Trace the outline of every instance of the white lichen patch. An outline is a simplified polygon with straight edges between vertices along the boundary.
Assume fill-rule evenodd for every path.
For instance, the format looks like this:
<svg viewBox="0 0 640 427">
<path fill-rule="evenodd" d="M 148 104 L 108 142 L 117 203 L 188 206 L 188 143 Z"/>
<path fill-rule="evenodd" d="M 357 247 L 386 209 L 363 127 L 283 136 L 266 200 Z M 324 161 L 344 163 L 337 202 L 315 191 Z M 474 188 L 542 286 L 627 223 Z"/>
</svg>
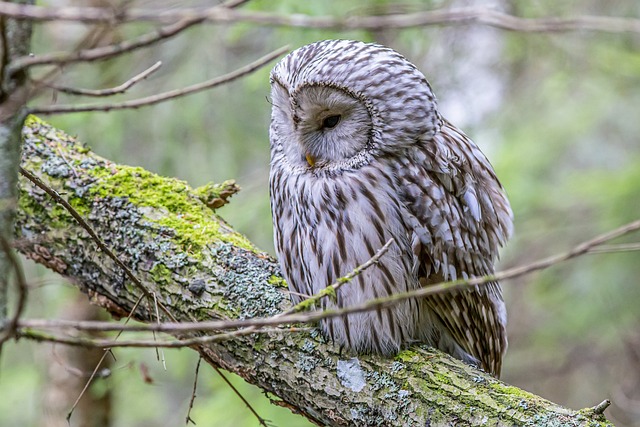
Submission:
<svg viewBox="0 0 640 427">
<path fill-rule="evenodd" d="M 365 387 L 366 383 L 364 373 L 357 358 L 353 358 L 346 360 L 338 360 L 337 365 L 337 376 L 343 386 L 348 388 L 355 392 L 360 392 Z"/>
</svg>

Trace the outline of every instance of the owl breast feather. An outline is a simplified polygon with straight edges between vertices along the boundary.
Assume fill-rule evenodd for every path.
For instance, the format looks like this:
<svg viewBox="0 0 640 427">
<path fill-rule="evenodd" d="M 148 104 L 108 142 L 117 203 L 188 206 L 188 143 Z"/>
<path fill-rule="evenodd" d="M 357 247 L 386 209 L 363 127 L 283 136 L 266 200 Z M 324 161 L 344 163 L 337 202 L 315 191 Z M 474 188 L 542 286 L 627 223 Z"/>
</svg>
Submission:
<svg viewBox="0 0 640 427">
<path fill-rule="evenodd" d="M 322 300 L 322 308 L 346 307 L 419 287 L 412 250 L 411 234 L 405 223 L 406 213 L 397 195 L 391 174 L 379 173 L 380 169 L 366 166 L 360 169 L 336 174 L 291 173 L 285 168 L 272 163 L 271 187 L 276 249 L 283 273 L 290 287 L 294 301 L 299 301 L 322 290 L 370 259 L 388 240 L 393 239 L 394 243 L 375 266 L 368 269 L 338 290 L 336 302 L 326 298 Z M 349 315 L 343 318 L 326 319 L 321 323 L 326 335 L 338 344 L 359 352 L 396 353 L 404 343 L 423 339 L 429 332 L 415 330 L 424 323 L 422 305 L 414 300 L 409 300 L 390 308 Z"/>
</svg>

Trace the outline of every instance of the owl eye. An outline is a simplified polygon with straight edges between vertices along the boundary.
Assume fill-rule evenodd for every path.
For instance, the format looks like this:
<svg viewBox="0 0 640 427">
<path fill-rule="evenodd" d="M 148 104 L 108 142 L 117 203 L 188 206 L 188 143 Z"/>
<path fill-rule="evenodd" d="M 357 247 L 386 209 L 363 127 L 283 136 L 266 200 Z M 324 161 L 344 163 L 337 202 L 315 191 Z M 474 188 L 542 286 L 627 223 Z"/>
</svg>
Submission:
<svg viewBox="0 0 640 427">
<path fill-rule="evenodd" d="M 335 127 L 340 121 L 341 117 L 340 115 L 332 115 L 325 118 L 322 123 L 322 127 L 330 129 Z"/>
</svg>

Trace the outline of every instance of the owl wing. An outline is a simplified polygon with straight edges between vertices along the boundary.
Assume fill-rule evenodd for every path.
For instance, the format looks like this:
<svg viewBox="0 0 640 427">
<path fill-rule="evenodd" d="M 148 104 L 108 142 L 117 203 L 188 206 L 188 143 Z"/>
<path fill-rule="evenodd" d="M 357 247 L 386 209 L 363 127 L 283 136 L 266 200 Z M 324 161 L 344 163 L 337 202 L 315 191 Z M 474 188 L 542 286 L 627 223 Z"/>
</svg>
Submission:
<svg viewBox="0 0 640 427">
<path fill-rule="evenodd" d="M 409 212 L 409 223 L 413 236 L 413 247 L 416 258 L 416 269 L 423 286 L 451 280 L 489 275 L 494 272 L 493 265 L 498 255 L 498 249 L 510 235 L 512 227 L 512 213 L 506 196 L 488 160 L 472 141 L 448 122 L 444 122 L 440 132 L 432 140 L 417 148 L 405 160 L 398 174 L 401 181 L 401 197 Z M 481 364 L 484 369 L 496 375 L 500 373 L 502 355 L 506 349 L 506 314 L 499 284 L 493 282 L 472 290 L 432 295 L 426 298 L 426 303 L 451 336 L 434 337 L 440 348 L 448 348 L 450 353 L 456 354 L 456 345 Z"/>
</svg>

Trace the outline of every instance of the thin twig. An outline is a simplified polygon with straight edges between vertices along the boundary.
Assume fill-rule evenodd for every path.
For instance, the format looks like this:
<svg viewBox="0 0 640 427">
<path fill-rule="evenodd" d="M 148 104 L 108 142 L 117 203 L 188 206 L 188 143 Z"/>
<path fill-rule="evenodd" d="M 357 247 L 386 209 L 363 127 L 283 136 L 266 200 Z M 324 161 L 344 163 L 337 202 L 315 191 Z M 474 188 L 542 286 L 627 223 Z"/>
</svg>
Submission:
<svg viewBox="0 0 640 427">
<path fill-rule="evenodd" d="M 121 268 L 138 289 L 142 291 L 145 296 L 151 300 L 152 296 L 141 281 L 136 277 L 129 267 L 120 260 L 106 245 L 84 218 L 63 198 L 53 189 L 46 184 L 38 177 L 21 166 L 20 173 L 35 185 L 44 191 L 67 210 L 78 223 L 92 238 L 101 250 Z M 160 306 L 168 316 L 172 316 L 168 309 L 159 303 Z"/>
<path fill-rule="evenodd" d="M 635 243 L 626 243 L 607 245 L 603 245 L 589 249 L 589 253 L 592 254 L 614 253 L 623 252 L 627 252 L 640 251 L 640 241 Z"/>
<path fill-rule="evenodd" d="M 309 297 L 296 305 L 275 317 L 279 317 L 304 311 L 315 305 L 319 301 L 325 297 L 335 295 L 336 292 L 340 287 L 349 282 L 373 265 L 377 264 L 379 260 L 387 251 L 395 239 L 390 239 L 366 262 L 358 266 L 345 276 L 340 278 L 335 282 L 314 295 Z"/>
<path fill-rule="evenodd" d="M 106 349 L 100 359 L 96 365 L 89 378 L 85 384 L 68 413 L 66 417 L 67 422 L 69 422 L 78 404 L 93 380 L 96 376 L 99 369 L 107 355 L 110 353 L 111 349 Z"/>
<path fill-rule="evenodd" d="M 218 342 L 222 342 L 242 336 L 258 333 L 263 334 L 289 334 L 299 332 L 309 332 L 311 328 L 284 327 L 272 328 L 265 327 L 255 328 L 251 326 L 233 332 L 189 338 L 169 340 L 140 340 L 136 339 L 115 341 L 111 339 L 95 339 L 84 337 L 73 337 L 65 335 L 61 335 L 47 334 L 33 329 L 17 327 L 16 337 L 29 339 L 38 342 L 49 342 L 88 348 L 101 348 L 105 349 L 122 348 L 152 348 L 156 347 L 167 348 L 180 348 L 205 345 Z"/>
<path fill-rule="evenodd" d="M 185 423 L 187 426 L 190 422 L 195 425 L 196 423 L 191 419 L 190 414 L 195 402 L 197 387 L 198 377 L 200 366 L 202 360 L 202 356 L 200 356 L 197 363 L 194 376 L 193 388 Z"/>
<path fill-rule="evenodd" d="M 224 381 L 234 392 L 242 401 L 257 419 L 260 425 L 264 427 L 268 427 L 268 421 L 260 416 L 252 406 L 222 372 L 221 369 L 214 365 L 212 365 L 214 369 Z"/>
<path fill-rule="evenodd" d="M 56 52 L 16 58 L 9 64 L 8 71 L 12 73 L 34 66 L 53 65 L 62 65 L 80 62 L 88 62 L 107 59 L 152 45 L 162 40 L 170 38 L 181 33 L 187 29 L 202 22 L 204 18 L 198 18 L 184 19 L 133 39 L 110 45 L 86 49 L 78 50 L 71 52 Z"/>
<path fill-rule="evenodd" d="M 44 82 L 35 82 L 37 83 L 41 83 L 48 87 L 64 93 L 75 95 L 95 97 L 102 97 L 109 96 L 126 92 L 130 88 L 137 83 L 145 79 L 160 68 L 163 62 L 159 61 L 142 72 L 136 75 L 120 85 L 112 88 L 104 89 L 85 89 L 61 86 Z"/>
<path fill-rule="evenodd" d="M 4 236 L 0 235 L 0 250 L 5 253 L 3 254 L 13 268 L 15 275 L 15 281 L 17 285 L 17 299 L 15 311 L 10 320 L 2 325 L 3 333 L 0 337 L 0 349 L 4 343 L 16 334 L 19 319 L 25 309 L 28 292 L 28 288 L 27 281 L 19 260 L 13 252 L 11 246 Z"/>
<path fill-rule="evenodd" d="M 85 7 L 64 7 L 60 8 L 26 5 L 0 2 L 0 15 L 37 21 L 108 22 L 114 24 L 139 21 L 172 23 L 180 20 L 201 18 L 212 23 L 232 23 L 243 22 L 261 25 L 346 30 L 362 29 L 369 30 L 397 28 L 407 28 L 431 25 L 454 24 L 479 24 L 511 31 L 538 32 L 596 31 L 617 33 L 624 32 L 640 33 L 640 19 L 630 18 L 586 15 L 569 17 L 522 18 L 483 7 L 468 7 L 432 10 L 412 13 L 377 16 L 351 16 L 344 18 L 329 16 L 312 16 L 300 14 L 285 15 L 265 12 L 244 10 L 235 10 L 220 5 L 208 8 L 138 9 L 133 8 L 119 12 L 109 8 Z"/>
<path fill-rule="evenodd" d="M 51 114 L 72 113 L 92 111 L 102 111 L 106 112 L 115 110 L 130 109 L 134 109 L 155 104 L 176 98 L 181 97 L 208 89 L 227 83 L 251 73 L 262 67 L 271 61 L 289 50 L 288 46 L 284 46 L 243 67 L 232 72 L 201 83 L 151 96 L 127 101 L 120 103 L 73 105 L 54 105 L 28 108 L 29 113 L 34 114 Z"/>
<path fill-rule="evenodd" d="M 111 348 L 107 348 L 104 352 L 84 386 L 79 395 L 72 406 L 66 417 L 67 422 L 69 422 L 72 415 L 79 402 L 93 380 L 107 355 L 111 353 Z M 136 309 L 142 300 L 142 296 L 140 296 L 129 313 L 125 321 L 125 325 L 129 322 L 133 315 Z M 115 341 L 119 338 L 123 331 L 119 331 L 114 340 Z"/>
<path fill-rule="evenodd" d="M 235 8 L 243 5 L 249 2 L 251 0 L 228 0 L 223 3 L 219 5 L 222 7 L 231 8 Z"/>
<path fill-rule="evenodd" d="M 225 334 L 171 341 L 151 341 L 135 340 L 115 342 L 108 340 L 99 341 L 81 338 L 57 337 L 31 331 L 17 331 L 20 336 L 41 341 L 50 341 L 89 347 L 149 347 L 158 346 L 175 348 L 221 341 L 230 337 L 251 333 L 275 332 L 254 328 L 289 323 L 300 323 L 311 322 L 326 318 L 341 316 L 352 313 L 367 311 L 380 307 L 388 307 L 408 299 L 455 290 L 459 290 L 493 281 L 513 278 L 549 267 L 587 253 L 591 248 L 628 233 L 640 229 L 640 220 L 630 223 L 578 245 L 568 252 L 543 259 L 527 265 L 506 270 L 495 275 L 443 283 L 420 289 L 373 300 L 362 304 L 345 308 L 261 319 L 236 320 L 226 321 L 179 323 L 155 325 L 116 325 L 106 322 L 67 322 L 67 326 L 72 326 L 79 330 L 137 330 L 135 331 L 152 330 L 167 332 L 178 332 L 232 329 L 242 327 L 246 329 Z M 65 321 L 36 322 L 20 321 L 19 327 L 34 327 L 49 328 L 55 325 L 61 326 Z M 277 329 L 276 332 L 288 332 L 288 329 Z"/>
<path fill-rule="evenodd" d="M 378 308 L 385 308 L 406 300 L 456 290 L 462 290 L 492 282 L 510 279 L 544 269 L 588 253 L 592 248 L 618 237 L 640 229 L 640 219 L 579 244 L 567 252 L 542 259 L 529 264 L 508 269 L 493 275 L 445 282 L 414 290 L 371 300 L 361 304 L 343 308 L 275 316 L 267 318 L 197 322 L 129 325 L 119 325 L 108 322 L 85 321 L 79 322 L 60 320 L 20 320 L 18 326 L 22 328 L 33 328 L 46 329 L 69 328 L 85 331 L 113 331 L 117 330 L 136 331 L 188 332 L 199 331 L 217 331 L 241 328 L 276 326 L 284 324 L 307 323 L 326 318 L 342 316 L 353 313 L 368 311 Z M 177 342 L 158 342 L 159 346 L 178 347 Z M 109 346 L 109 340 L 104 340 L 96 344 L 103 346 Z M 143 341 L 129 341 L 127 345 L 143 344 Z M 183 340 L 190 345 L 204 342 Z M 152 346 L 153 342 L 144 342 L 144 346 Z M 200 337 L 205 340 L 212 337 Z"/>
<path fill-rule="evenodd" d="M 59 143 L 56 148 L 56 152 L 68 167 L 76 178 L 78 178 L 78 174 L 75 167 L 70 163 L 60 148 L 60 147 Z"/>
<path fill-rule="evenodd" d="M 112 30 L 109 25 L 97 24 L 92 31 L 88 31 L 84 37 L 79 40 L 71 50 L 73 52 L 77 52 L 92 48 L 96 48 Z M 51 69 L 38 78 L 38 83 L 33 85 L 30 89 L 29 98 L 33 99 L 36 95 L 40 93 L 45 86 L 44 82 L 53 82 L 65 69 L 60 66 Z M 32 58 L 32 55 L 26 55 L 28 56 L 12 59 L 12 64 L 22 58 Z"/>
<path fill-rule="evenodd" d="M 165 371 L 167 370 L 164 352 L 161 348 L 156 348 L 156 352 L 157 360 L 161 360 L 163 367 Z M 154 309 L 156 317 L 157 324 L 161 323 L 160 322 L 160 318 L 158 308 L 158 303 L 157 296 L 155 292 L 153 292 Z M 154 341 L 156 340 L 155 332 L 153 336 Z"/>
<path fill-rule="evenodd" d="M 133 39 L 120 42 L 116 44 L 94 48 L 81 50 L 76 50 L 72 52 L 60 52 L 26 56 L 17 58 L 11 61 L 8 72 L 12 73 L 29 67 L 47 65 L 62 65 L 79 62 L 84 62 L 109 59 L 113 57 L 155 44 L 159 41 L 170 38 L 179 34 L 191 27 L 204 21 L 205 17 L 198 16 L 179 20 L 171 24 Z M 219 6 L 231 9 L 240 6 L 249 0 L 230 0 Z"/>
</svg>

